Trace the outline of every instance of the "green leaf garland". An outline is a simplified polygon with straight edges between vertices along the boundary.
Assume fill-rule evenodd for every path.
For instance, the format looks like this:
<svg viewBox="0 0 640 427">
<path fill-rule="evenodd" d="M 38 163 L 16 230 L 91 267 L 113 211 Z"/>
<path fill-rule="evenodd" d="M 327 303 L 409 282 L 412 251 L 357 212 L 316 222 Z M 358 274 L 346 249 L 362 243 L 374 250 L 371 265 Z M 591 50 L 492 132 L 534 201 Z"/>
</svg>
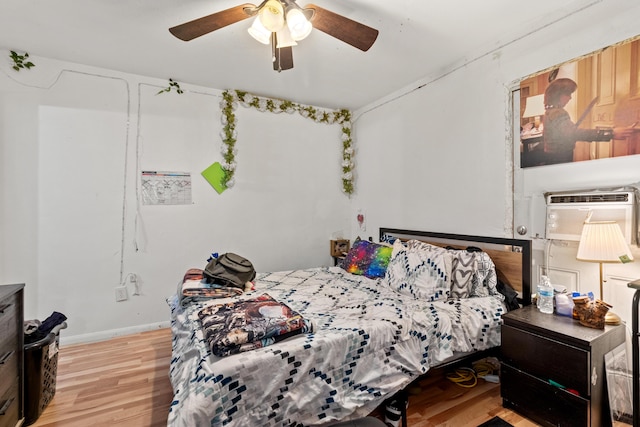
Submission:
<svg viewBox="0 0 640 427">
<path fill-rule="evenodd" d="M 183 91 L 180 86 L 178 82 L 173 80 L 172 78 L 169 78 L 169 85 L 165 88 L 159 91 L 157 94 L 161 94 L 167 92 L 171 92 L 172 89 L 175 89 L 178 94 L 183 94 Z"/>
<path fill-rule="evenodd" d="M 26 52 L 22 55 L 19 54 L 11 49 L 10 54 L 10 58 L 13 60 L 14 64 L 12 67 L 15 71 L 19 71 L 22 69 L 29 69 L 35 66 L 32 62 L 27 60 L 29 58 L 29 54 Z"/>
<path fill-rule="evenodd" d="M 286 100 L 282 100 L 260 97 L 238 90 L 233 91 L 227 90 L 222 93 L 223 98 L 221 102 L 223 128 L 221 134 L 223 144 L 221 153 L 224 159 L 223 168 L 226 174 L 224 183 L 227 188 L 232 188 L 235 182 L 234 175 L 236 167 L 235 157 L 237 153 L 235 146 L 237 138 L 235 110 L 239 104 L 247 108 L 251 107 L 263 112 L 280 113 L 285 112 L 289 114 L 297 112 L 304 117 L 311 119 L 318 123 L 333 124 L 341 124 L 343 153 L 342 166 L 342 186 L 344 194 L 351 195 L 354 190 L 354 179 L 353 175 L 354 165 L 354 155 L 352 133 L 351 113 L 348 109 L 332 110 L 326 110 L 299 104 Z"/>
</svg>

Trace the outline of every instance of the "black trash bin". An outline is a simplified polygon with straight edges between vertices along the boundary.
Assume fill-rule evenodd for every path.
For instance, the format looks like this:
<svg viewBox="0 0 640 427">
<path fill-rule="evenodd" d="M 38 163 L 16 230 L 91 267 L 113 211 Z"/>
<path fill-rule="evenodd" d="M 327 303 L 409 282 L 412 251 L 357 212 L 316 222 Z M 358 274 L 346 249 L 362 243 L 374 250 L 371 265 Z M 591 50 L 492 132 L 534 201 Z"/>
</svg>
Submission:
<svg viewBox="0 0 640 427">
<path fill-rule="evenodd" d="M 35 342 L 24 345 L 24 401 L 25 425 L 32 425 L 39 417 L 55 395 L 58 358 L 59 330 L 66 328 L 66 323 L 62 323 L 55 328 L 45 337 Z"/>
</svg>

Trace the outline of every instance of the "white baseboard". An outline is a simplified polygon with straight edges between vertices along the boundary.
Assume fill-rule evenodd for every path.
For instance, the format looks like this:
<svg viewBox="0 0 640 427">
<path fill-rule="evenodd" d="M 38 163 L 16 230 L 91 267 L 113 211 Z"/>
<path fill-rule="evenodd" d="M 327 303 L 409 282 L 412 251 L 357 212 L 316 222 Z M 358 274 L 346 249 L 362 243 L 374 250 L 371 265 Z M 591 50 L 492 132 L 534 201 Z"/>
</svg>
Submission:
<svg viewBox="0 0 640 427">
<path fill-rule="evenodd" d="M 79 344 L 102 341 L 117 337 L 166 328 L 170 328 L 170 321 L 166 321 L 157 323 L 142 325 L 138 325 L 130 327 L 103 331 L 73 336 L 66 336 L 63 330 L 60 335 L 60 345 L 62 346 L 66 345 Z"/>
</svg>

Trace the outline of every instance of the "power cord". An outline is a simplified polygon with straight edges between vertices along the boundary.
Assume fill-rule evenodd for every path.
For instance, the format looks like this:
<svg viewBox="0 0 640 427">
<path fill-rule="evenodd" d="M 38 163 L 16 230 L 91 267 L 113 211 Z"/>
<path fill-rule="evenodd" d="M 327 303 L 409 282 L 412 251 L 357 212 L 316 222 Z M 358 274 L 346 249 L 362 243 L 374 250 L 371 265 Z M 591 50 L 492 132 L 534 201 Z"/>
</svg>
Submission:
<svg viewBox="0 0 640 427">
<path fill-rule="evenodd" d="M 475 372 L 472 368 L 462 367 L 456 369 L 452 372 L 446 373 L 446 378 L 459 386 L 466 388 L 471 388 L 477 385 L 477 377 Z"/>
<path fill-rule="evenodd" d="M 482 378 L 493 373 L 495 369 L 493 365 L 493 364 L 490 363 L 485 361 L 478 361 L 472 365 L 474 370 L 478 377 Z"/>
<path fill-rule="evenodd" d="M 499 383 L 499 377 L 493 373 L 499 370 L 499 361 L 494 357 L 489 357 L 473 363 L 472 368 L 466 367 L 457 368 L 453 371 L 446 374 L 446 378 L 459 386 L 466 388 L 470 388 L 476 386 L 478 382 L 478 378 L 481 378 L 488 382 Z"/>
</svg>

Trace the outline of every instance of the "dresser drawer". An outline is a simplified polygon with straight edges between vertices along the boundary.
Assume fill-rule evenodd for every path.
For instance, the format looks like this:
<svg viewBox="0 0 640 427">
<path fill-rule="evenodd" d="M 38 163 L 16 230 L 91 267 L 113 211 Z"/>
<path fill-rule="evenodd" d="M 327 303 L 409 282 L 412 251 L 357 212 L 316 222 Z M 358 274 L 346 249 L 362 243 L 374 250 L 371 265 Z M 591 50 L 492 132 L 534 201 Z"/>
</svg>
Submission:
<svg viewBox="0 0 640 427">
<path fill-rule="evenodd" d="M 11 346 L 12 341 L 17 343 L 17 339 L 16 335 L 21 331 L 17 330 L 23 326 L 19 324 L 18 315 L 18 303 L 17 296 L 15 295 L 0 302 L 0 348 L 3 348 L 7 346 Z"/>
<path fill-rule="evenodd" d="M 506 363 L 529 374 L 540 378 L 545 381 L 552 380 L 568 388 L 578 391 L 581 396 L 590 396 L 591 392 L 589 375 L 591 362 L 589 352 L 539 335 L 506 325 L 502 325 L 502 343 L 501 348 L 502 360 Z"/>
<path fill-rule="evenodd" d="M 18 396 L 19 391 L 18 384 L 18 377 L 15 377 L 15 380 L 11 382 L 12 386 L 7 392 L 0 397 L 0 427 L 15 427 L 20 419 L 20 410 L 19 406 L 20 402 Z"/>
<path fill-rule="evenodd" d="M 16 350 L 10 351 L 4 347 L 0 351 L 0 380 L 0 396 L 4 396 L 11 386 L 13 386 L 14 381 L 10 381 L 7 379 L 15 379 L 16 384 L 18 380 L 19 365 L 18 367 L 18 355 Z"/>
<path fill-rule="evenodd" d="M 503 406 L 513 409 L 531 419 L 544 426 L 573 427 L 582 427 L 590 425 L 590 401 L 561 389 L 508 365 L 503 363 L 501 367 L 501 395 L 503 399 Z"/>
</svg>

